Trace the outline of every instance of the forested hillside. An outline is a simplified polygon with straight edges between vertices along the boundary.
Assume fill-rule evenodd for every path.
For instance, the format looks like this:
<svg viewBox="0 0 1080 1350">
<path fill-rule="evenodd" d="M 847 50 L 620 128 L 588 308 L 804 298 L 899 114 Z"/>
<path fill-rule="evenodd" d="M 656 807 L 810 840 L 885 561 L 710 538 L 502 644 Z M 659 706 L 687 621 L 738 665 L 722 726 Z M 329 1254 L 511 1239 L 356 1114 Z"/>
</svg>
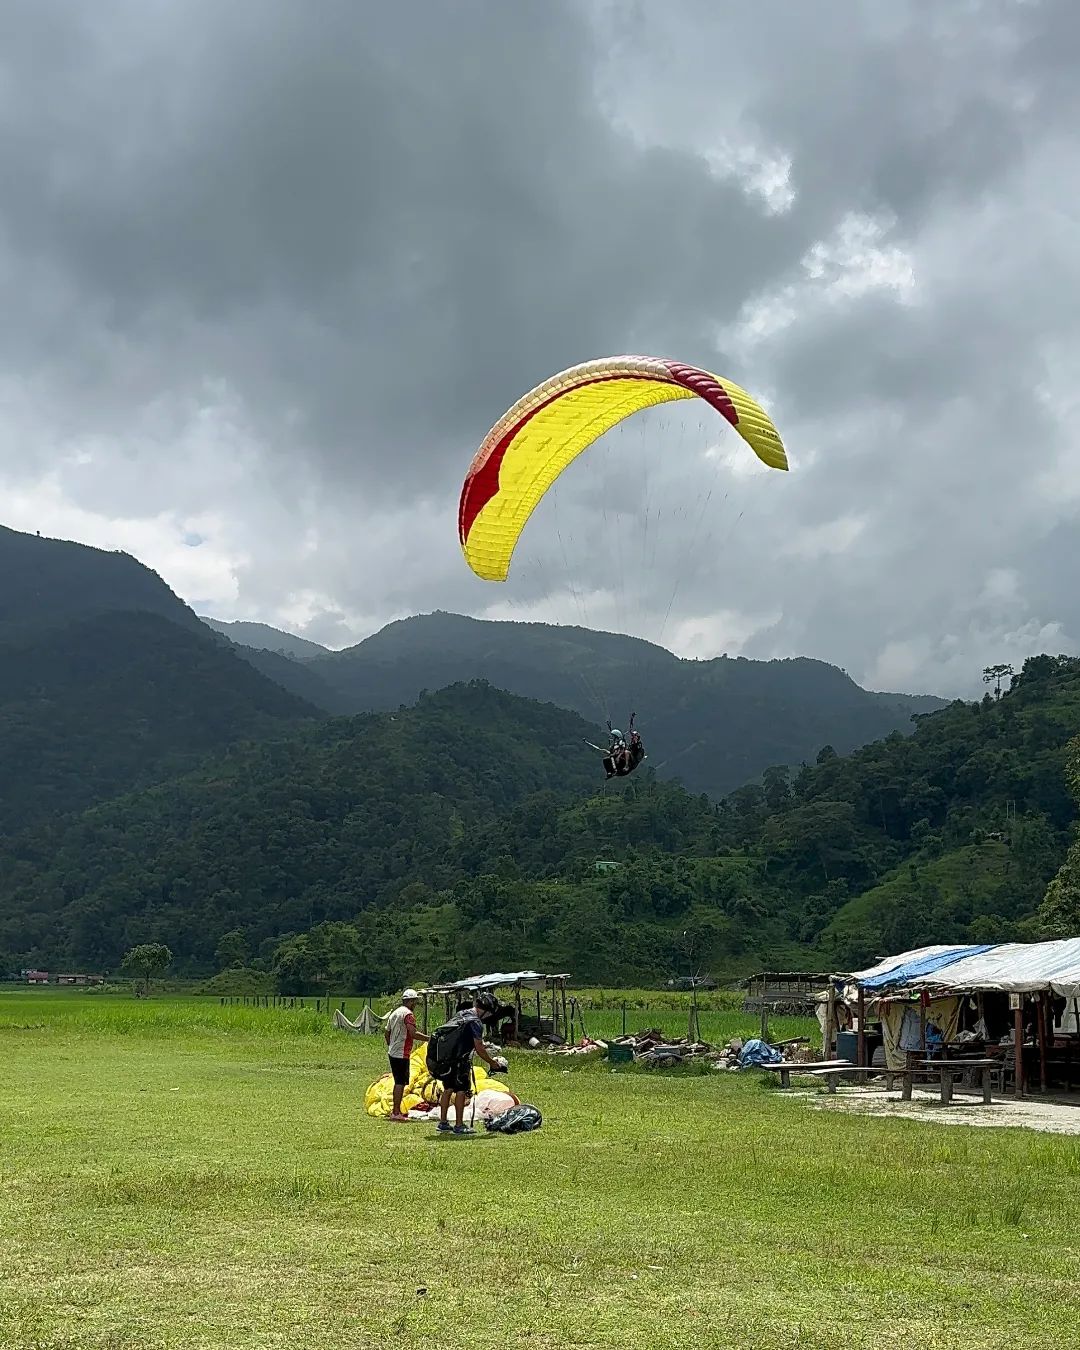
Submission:
<svg viewBox="0 0 1080 1350">
<path fill-rule="evenodd" d="M 0 526 L 0 635 L 11 640 L 113 611 L 145 611 L 165 617 L 180 627 L 202 634 L 205 627 L 158 575 L 128 554 L 105 551 L 76 543 L 26 534 Z"/>
<path fill-rule="evenodd" d="M 331 654 L 328 649 L 316 643 L 261 623 L 241 621 L 222 621 L 200 615 L 203 623 L 212 630 L 249 649 L 278 653 L 299 660 L 310 659 Z"/>
<path fill-rule="evenodd" d="M 176 775 L 195 764 L 201 756 L 241 740 L 265 736 L 322 715 L 252 669 L 227 646 L 197 626 L 192 631 L 150 611 L 103 613 L 64 626 L 35 631 L 20 625 L 13 634 L 0 627 L 0 833 L 6 833 Z"/>
<path fill-rule="evenodd" d="M 587 726 L 571 714 L 475 684 L 433 694 L 405 712 L 326 721 L 274 742 L 240 748 L 185 779 L 91 810 L 63 829 L 25 834 L 0 867 L 9 915 L 0 935 L 6 959 L 67 960 L 107 966 L 136 941 L 165 941 L 191 973 L 240 962 L 275 971 L 283 987 L 377 989 L 481 966 L 552 965 L 604 983 L 651 980 L 702 968 L 727 973 L 759 963 L 803 962 L 841 968 L 920 942 L 1036 937 L 1050 918 L 1039 912 L 1047 883 L 1063 861 L 1077 812 L 1065 778 L 1069 739 L 1080 733 L 1080 660 L 1040 657 L 1031 659 L 1009 693 L 925 716 L 911 738 L 896 734 L 843 758 L 828 746 L 796 774 L 778 767 L 717 803 L 656 780 L 648 769 L 613 790 L 600 788 L 596 759 L 580 745 Z"/>
<path fill-rule="evenodd" d="M 619 726 L 636 710 L 646 742 L 654 748 L 652 766 L 660 778 L 678 778 L 689 790 L 717 796 L 741 785 L 776 763 L 799 764 L 828 742 L 843 752 L 897 730 L 910 733 L 912 714 L 944 706 L 939 698 L 869 693 L 836 668 L 807 658 L 765 662 L 723 657 L 707 661 L 683 661 L 659 646 L 630 637 L 534 623 L 488 622 L 438 612 L 394 623 L 355 647 L 302 663 L 335 692 L 330 711 L 392 710 L 425 690 L 479 678 L 516 694 L 572 709 L 599 726 L 609 717 Z"/>
<path fill-rule="evenodd" d="M 635 638 L 543 624 L 496 623 L 437 613 L 393 623 L 354 648 L 336 654 L 264 625 L 201 620 L 155 573 L 130 556 L 0 528 L 0 642 L 33 643 L 48 634 L 110 614 L 150 614 L 207 639 L 306 704 L 332 715 L 391 710 L 414 702 L 421 692 L 479 679 L 522 696 L 578 712 L 592 723 L 594 738 L 608 715 L 618 724 L 636 710 L 651 751 L 650 764 L 658 776 L 716 796 L 742 785 L 775 763 L 799 764 L 827 742 L 844 752 L 895 730 L 910 732 L 912 713 L 941 706 L 938 699 L 866 692 L 835 666 L 804 659 L 768 662 L 721 658 L 711 661 L 683 661 L 662 648 Z M 242 701 L 257 685 L 241 676 L 236 662 L 222 664 L 201 695 L 189 682 L 189 697 L 214 703 L 230 669 L 239 683 L 233 697 Z M 94 714 L 84 701 L 89 720 L 70 724 L 87 746 L 94 744 Z M 145 774 L 115 778 L 120 787 L 154 780 L 159 760 L 152 755 Z M 150 690 L 172 687 L 172 674 L 142 667 Z M 70 767 L 74 777 L 82 773 L 85 755 Z M 100 800 L 98 789 L 78 801 Z"/>
</svg>

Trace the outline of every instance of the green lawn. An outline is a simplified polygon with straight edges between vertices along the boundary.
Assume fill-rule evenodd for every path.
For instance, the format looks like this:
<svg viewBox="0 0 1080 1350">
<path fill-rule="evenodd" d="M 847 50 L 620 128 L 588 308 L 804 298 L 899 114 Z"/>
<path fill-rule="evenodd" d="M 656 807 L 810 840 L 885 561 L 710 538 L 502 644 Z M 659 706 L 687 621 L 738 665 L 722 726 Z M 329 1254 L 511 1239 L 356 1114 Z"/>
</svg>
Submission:
<svg viewBox="0 0 1080 1350">
<path fill-rule="evenodd" d="M 574 1060 L 514 1056 L 509 1081 L 546 1114 L 542 1131 L 518 1138 L 437 1139 L 430 1128 L 374 1122 L 362 1114 L 363 1089 L 383 1068 L 380 1041 L 335 1033 L 315 1014 L 220 1008 L 213 1000 L 123 1000 L 33 992 L 0 995 L 0 1346 L 31 1350 L 148 1350 L 181 1347 L 336 1350 L 340 1347 L 684 1347 L 830 1347 L 919 1350 L 1029 1346 L 1061 1350 L 1080 1344 L 1080 1139 L 1012 1130 L 970 1129 L 813 1111 L 748 1075 L 657 1076 Z"/>
</svg>

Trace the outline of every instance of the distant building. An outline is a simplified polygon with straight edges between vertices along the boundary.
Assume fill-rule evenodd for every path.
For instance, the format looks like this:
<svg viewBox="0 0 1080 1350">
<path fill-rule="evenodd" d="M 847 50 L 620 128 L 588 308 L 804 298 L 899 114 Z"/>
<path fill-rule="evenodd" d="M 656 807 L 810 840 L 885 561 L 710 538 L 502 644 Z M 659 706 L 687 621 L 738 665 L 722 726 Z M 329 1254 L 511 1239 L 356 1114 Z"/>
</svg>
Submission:
<svg viewBox="0 0 1080 1350">
<path fill-rule="evenodd" d="M 50 977 L 48 972 L 33 970 L 24 972 L 28 984 L 48 984 Z"/>
<path fill-rule="evenodd" d="M 56 975 L 56 984 L 61 985 L 96 985 L 104 983 L 104 977 L 99 975 L 79 973 L 69 973 Z"/>
</svg>

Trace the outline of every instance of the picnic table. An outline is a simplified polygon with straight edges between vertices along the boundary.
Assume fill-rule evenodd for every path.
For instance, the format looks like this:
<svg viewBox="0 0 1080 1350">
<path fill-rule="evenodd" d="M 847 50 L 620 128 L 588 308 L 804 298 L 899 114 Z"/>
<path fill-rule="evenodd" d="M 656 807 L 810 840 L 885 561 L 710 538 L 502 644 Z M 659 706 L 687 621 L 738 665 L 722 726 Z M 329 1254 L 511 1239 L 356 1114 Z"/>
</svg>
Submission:
<svg viewBox="0 0 1080 1350">
<path fill-rule="evenodd" d="M 852 1069 L 856 1067 L 851 1061 L 842 1059 L 824 1061 L 808 1062 L 803 1063 L 790 1061 L 772 1064 L 761 1065 L 760 1067 L 766 1070 L 779 1073 L 781 1088 L 785 1089 L 790 1087 L 790 1074 L 795 1073 L 808 1074 L 818 1070 L 833 1070 Z"/>
<path fill-rule="evenodd" d="M 982 1095 L 984 1104 L 991 1104 L 991 1071 L 1000 1065 L 1000 1061 L 994 1058 L 972 1056 L 944 1059 L 925 1059 L 909 1065 L 901 1072 L 903 1077 L 902 1100 L 911 1101 L 912 1091 L 915 1074 L 938 1075 L 940 1082 L 940 1097 L 942 1105 L 949 1105 L 953 1099 L 953 1089 L 955 1080 L 971 1070 L 978 1070 L 981 1074 Z"/>
</svg>

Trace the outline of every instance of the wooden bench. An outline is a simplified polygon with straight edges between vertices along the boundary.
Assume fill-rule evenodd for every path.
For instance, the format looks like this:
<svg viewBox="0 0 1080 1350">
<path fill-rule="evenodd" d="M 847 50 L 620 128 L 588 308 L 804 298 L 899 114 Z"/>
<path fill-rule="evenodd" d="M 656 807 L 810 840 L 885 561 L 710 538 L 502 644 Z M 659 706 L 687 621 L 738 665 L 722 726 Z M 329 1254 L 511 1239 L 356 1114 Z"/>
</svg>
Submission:
<svg viewBox="0 0 1080 1350">
<path fill-rule="evenodd" d="M 892 1091 L 894 1079 L 902 1076 L 903 1070 L 891 1070 L 884 1066 L 859 1066 L 851 1064 L 846 1066 L 839 1066 L 815 1068 L 811 1070 L 810 1076 L 825 1079 L 829 1094 L 835 1094 L 840 1078 L 850 1078 L 880 1076 L 885 1078 L 887 1091 Z"/>
<path fill-rule="evenodd" d="M 790 1077 L 792 1073 L 803 1074 L 811 1074 L 817 1071 L 835 1070 L 856 1067 L 852 1062 L 847 1060 L 838 1059 L 827 1061 L 809 1062 L 805 1063 L 789 1062 L 761 1065 L 762 1069 L 780 1074 L 780 1088 L 785 1089 L 790 1088 Z"/>
<path fill-rule="evenodd" d="M 940 1077 L 940 1100 L 943 1105 L 949 1105 L 953 1099 L 953 1088 L 956 1079 L 973 1070 L 978 1070 L 981 1076 L 982 1098 L 984 1104 L 991 1104 L 991 1071 L 1000 1066 L 1000 1060 L 974 1057 L 943 1060 L 925 1060 L 902 1071 L 903 1082 L 902 1100 L 911 1101 L 915 1073 Z"/>
</svg>

